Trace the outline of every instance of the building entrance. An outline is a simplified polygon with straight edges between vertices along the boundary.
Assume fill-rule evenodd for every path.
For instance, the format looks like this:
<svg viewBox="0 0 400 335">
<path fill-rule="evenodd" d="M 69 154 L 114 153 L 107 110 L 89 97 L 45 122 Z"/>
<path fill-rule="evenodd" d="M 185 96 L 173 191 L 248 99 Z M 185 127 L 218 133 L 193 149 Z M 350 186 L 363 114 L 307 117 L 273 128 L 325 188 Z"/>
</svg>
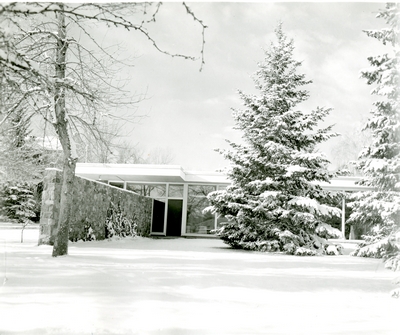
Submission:
<svg viewBox="0 0 400 335">
<path fill-rule="evenodd" d="M 154 199 L 153 207 L 152 224 L 152 228 L 151 232 L 154 233 L 161 233 L 161 235 L 164 231 L 164 227 L 165 207 L 165 202 L 158 200 Z"/>
<path fill-rule="evenodd" d="M 182 218 L 182 216 L 183 200 L 176 200 L 168 199 L 168 208 L 167 219 L 166 236 L 181 236 Z"/>
</svg>

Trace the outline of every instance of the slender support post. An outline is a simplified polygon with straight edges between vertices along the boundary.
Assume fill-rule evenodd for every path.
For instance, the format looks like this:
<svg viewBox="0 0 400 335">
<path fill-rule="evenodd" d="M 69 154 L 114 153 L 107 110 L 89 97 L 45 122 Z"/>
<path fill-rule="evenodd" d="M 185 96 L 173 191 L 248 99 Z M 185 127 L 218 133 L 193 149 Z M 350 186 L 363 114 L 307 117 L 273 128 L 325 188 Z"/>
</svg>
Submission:
<svg viewBox="0 0 400 335">
<path fill-rule="evenodd" d="M 344 241 L 346 239 L 345 234 L 345 206 L 346 202 L 345 197 L 345 192 L 343 192 L 342 203 L 342 227 L 341 231 L 342 230 L 343 237 Z"/>
<path fill-rule="evenodd" d="M 6 244 L 7 240 L 5 238 L 4 241 L 4 272 L 3 287 L 7 281 L 7 242 Z"/>
</svg>

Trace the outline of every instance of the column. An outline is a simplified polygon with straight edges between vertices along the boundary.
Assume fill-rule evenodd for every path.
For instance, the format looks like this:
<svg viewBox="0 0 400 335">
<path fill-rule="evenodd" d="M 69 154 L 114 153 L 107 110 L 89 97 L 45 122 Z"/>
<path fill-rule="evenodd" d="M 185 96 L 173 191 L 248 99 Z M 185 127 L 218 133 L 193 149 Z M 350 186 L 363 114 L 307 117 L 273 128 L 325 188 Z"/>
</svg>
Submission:
<svg viewBox="0 0 400 335">
<path fill-rule="evenodd" d="M 346 191 L 343 191 L 342 204 L 342 227 L 341 231 L 342 231 L 344 241 L 346 239 L 345 234 L 345 208 L 346 202 L 345 197 L 346 199 L 345 192 Z"/>
</svg>

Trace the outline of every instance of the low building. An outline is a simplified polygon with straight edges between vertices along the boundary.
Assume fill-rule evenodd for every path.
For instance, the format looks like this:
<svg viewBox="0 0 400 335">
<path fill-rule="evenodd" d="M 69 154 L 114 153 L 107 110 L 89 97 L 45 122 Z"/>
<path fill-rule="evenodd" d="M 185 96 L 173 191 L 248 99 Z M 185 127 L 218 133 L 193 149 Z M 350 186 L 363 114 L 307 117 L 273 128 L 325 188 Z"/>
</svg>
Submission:
<svg viewBox="0 0 400 335">
<path fill-rule="evenodd" d="M 153 204 L 151 234 L 155 236 L 212 236 L 212 231 L 227 219 L 212 213 L 202 211 L 209 205 L 206 195 L 213 191 L 225 189 L 230 183 L 225 174 L 213 172 L 185 171 L 182 167 L 175 165 L 113 164 L 78 163 L 76 169 L 76 175 L 85 178 L 97 181 L 134 192 L 153 199 Z M 338 192 L 351 192 L 365 190 L 369 188 L 355 184 L 361 178 L 353 177 L 334 178 L 330 183 L 321 183 L 322 188 Z M 342 215 L 342 232 L 345 232 L 345 216 Z M 345 205 L 345 197 L 343 197 L 343 209 Z"/>
</svg>

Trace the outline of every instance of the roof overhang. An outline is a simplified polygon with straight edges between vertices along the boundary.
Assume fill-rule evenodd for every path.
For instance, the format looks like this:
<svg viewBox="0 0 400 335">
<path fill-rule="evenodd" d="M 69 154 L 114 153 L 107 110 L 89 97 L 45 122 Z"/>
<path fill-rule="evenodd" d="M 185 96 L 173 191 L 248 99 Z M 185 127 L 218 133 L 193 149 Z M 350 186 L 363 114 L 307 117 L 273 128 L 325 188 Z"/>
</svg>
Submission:
<svg viewBox="0 0 400 335">
<path fill-rule="evenodd" d="M 143 164 L 112 164 L 90 163 L 78 163 L 76 167 L 76 175 L 92 180 L 103 181 L 141 182 L 148 183 L 199 183 L 222 184 L 230 184 L 231 182 L 224 173 L 197 171 L 185 171 L 180 165 L 165 165 Z M 339 177 L 331 179 L 330 183 L 324 182 L 317 182 L 323 189 L 340 192 L 343 191 L 364 191 L 373 190 L 373 188 L 356 184 L 362 177 Z"/>
<path fill-rule="evenodd" d="M 78 163 L 76 167 L 76 175 L 86 178 L 94 180 L 145 182 L 182 183 L 188 182 L 197 183 L 216 183 L 229 184 L 230 182 L 223 173 L 211 172 L 194 172 L 184 171 L 182 167 L 177 165 L 158 165 L 136 164 L 108 164 Z"/>
<path fill-rule="evenodd" d="M 359 177 L 338 177 L 336 178 L 331 178 L 330 183 L 324 182 L 318 182 L 319 185 L 324 189 L 332 191 L 343 192 L 347 191 L 350 192 L 369 191 L 374 189 L 374 188 L 366 186 L 360 185 L 357 183 L 363 178 Z"/>
</svg>

